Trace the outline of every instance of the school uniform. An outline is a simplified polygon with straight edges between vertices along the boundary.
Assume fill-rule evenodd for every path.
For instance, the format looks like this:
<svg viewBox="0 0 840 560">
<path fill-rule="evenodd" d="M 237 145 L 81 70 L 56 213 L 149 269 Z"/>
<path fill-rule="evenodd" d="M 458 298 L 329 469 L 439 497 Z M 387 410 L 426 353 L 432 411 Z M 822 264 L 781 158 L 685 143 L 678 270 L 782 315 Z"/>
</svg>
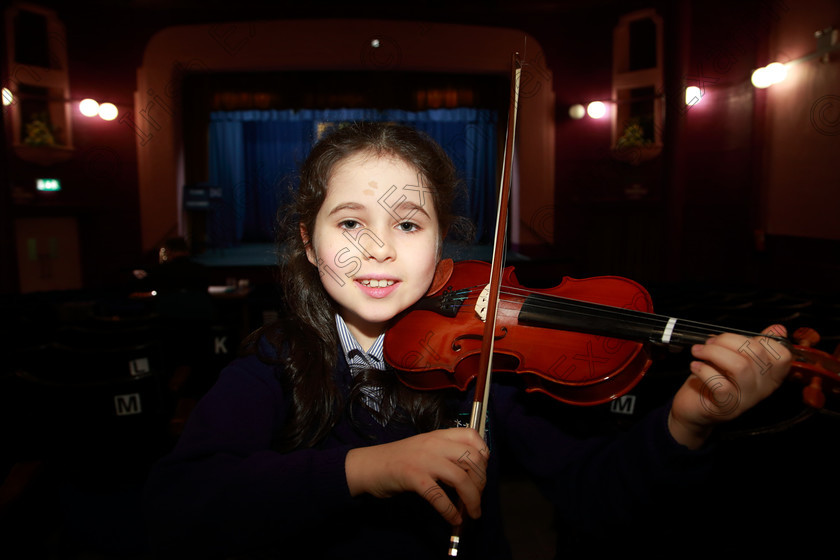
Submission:
<svg viewBox="0 0 840 560">
<path fill-rule="evenodd" d="M 282 372 L 253 355 L 233 361 L 195 408 L 174 450 L 153 468 L 147 486 L 145 506 L 152 548 L 160 557 L 229 558 L 445 558 L 452 529 L 425 499 L 411 492 L 385 499 L 350 495 L 344 469 L 346 453 L 356 447 L 395 441 L 417 433 L 409 426 L 395 423 L 379 424 L 363 406 L 354 411 L 355 424 L 346 413 L 326 438 L 314 448 L 282 453 L 272 450 L 272 440 L 284 424 L 291 403 L 280 382 Z M 480 519 L 466 522 L 459 558 L 510 558 L 500 509 L 499 484 L 504 464 L 513 464 L 532 477 L 556 507 L 557 522 L 584 531 L 620 524 L 658 490 L 694 480 L 708 471 L 708 451 L 692 452 L 672 440 L 666 426 L 667 409 L 657 410 L 620 437 L 579 438 L 564 431 L 562 418 L 538 396 L 526 395 L 514 376 L 494 378 L 488 409 L 487 438 L 491 450 Z M 353 372 L 347 360 L 356 361 L 359 351 L 342 345 L 334 378 L 345 397 L 351 388 Z M 472 393 L 453 392 L 446 403 L 452 411 L 467 418 L 472 405 Z M 261 350 L 274 352 L 263 339 Z"/>
</svg>

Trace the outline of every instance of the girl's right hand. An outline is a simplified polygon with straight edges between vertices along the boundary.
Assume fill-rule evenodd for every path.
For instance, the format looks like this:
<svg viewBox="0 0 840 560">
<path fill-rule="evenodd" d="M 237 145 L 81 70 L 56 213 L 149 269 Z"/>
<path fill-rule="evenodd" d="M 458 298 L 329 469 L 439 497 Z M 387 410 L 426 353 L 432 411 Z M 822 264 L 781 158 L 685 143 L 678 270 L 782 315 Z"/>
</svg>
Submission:
<svg viewBox="0 0 840 560">
<path fill-rule="evenodd" d="M 381 498 L 389 497 L 402 492 L 415 492 L 423 497 L 452 525 L 459 525 L 462 521 L 459 510 L 437 483 L 441 482 L 455 489 L 469 515 L 474 518 L 480 517 L 481 494 L 485 484 L 488 453 L 487 445 L 475 430 L 468 428 L 452 428 L 433 431 L 390 443 L 352 449 L 348 452 L 345 463 L 346 476 L 351 495 L 355 496 L 365 493 Z"/>
</svg>

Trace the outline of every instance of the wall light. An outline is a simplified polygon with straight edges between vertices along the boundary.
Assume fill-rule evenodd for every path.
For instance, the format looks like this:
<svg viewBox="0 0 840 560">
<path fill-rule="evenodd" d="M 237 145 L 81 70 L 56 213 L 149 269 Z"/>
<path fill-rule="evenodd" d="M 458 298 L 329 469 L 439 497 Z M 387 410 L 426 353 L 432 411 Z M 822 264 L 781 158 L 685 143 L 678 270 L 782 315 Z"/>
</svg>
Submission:
<svg viewBox="0 0 840 560">
<path fill-rule="evenodd" d="M 756 69 L 752 74 L 751 81 L 754 86 L 762 89 L 781 82 L 785 79 L 788 69 L 792 66 L 815 58 L 819 58 L 824 63 L 830 62 L 830 53 L 840 49 L 840 45 L 838 45 L 838 30 L 829 27 L 818 31 L 814 35 L 817 43 L 815 52 L 790 61 L 784 64 L 777 62 L 772 63 L 764 67 Z"/>
<path fill-rule="evenodd" d="M 690 86 L 686 88 L 685 97 L 685 103 L 689 106 L 693 106 L 700 102 L 703 96 L 703 92 L 699 87 L 695 86 Z"/>
<path fill-rule="evenodd" d="M 99 103 L 93 99 L 87 98 L 82 100 L 79 104 L 79 109 L 81 114 L 87 117 L 93 117 L 97 115 L 99 108 Z"/>
<path fill-rule="evenodd" d="M 9 88 L 3 87 L 2 90 L 2 104 L 5 106 L 10 106 L 14 101 L 14 96 Z"/>
<path fill-rule="evenodd" d="M 79 102 L 79 109 L 82 114 L 87 117 L 93 117 L 98 116 L 104 120 L 108 121 L 113 120 L 118 116 L 118 109 L 114 104 L 106 102 L 101 104 L 95 100 L 90 98 L 86 98 Z"/>
<path fill-rule="evenodd" d="M 102 103 L 99 107 L 98 113 L 100 117 L 104 120 L 109 121 L 113 120 L 117 117 L 118 113 L 118 109 L 114 104 L 110 103 Z"/>
<path fill-rule="evenodd" d="M 616 102 L 610 100 L 608 101 L 594 101 L 590 102 L 585 105 L 580 103 L 571 105 L 568 110 L 568 114 L 571 119 L 578 120 L 582 119 L 587 116 L 593 119 L 600 119 L 607 115 L 609 108 L 609 104 Z"/>
<path fill-rule="evenodd" d="M 787 74 L 787 65 L 778 62 L 774 62 L 764 67 L 757 69 L 752 73 L 751 82 L 755 87 L 763 89 L 775 84 L 779 83 L 785 79 Z"/>
<path fill-rule="evenodd" d="M 603 102 L 595 101 L 588 104 L 587 109 L 587 113 L 591 118 L 598 119 L 602 118 L 606 113 L 606 106 Z"/>
<path fill-rule="evenodd" d="M 586 115 L 586 111 L 585 107 L 581 104 L 574 104 L 569 109 L 569 116 L 573 119 L 578 120 L 582 118 Z"/>
</svg>

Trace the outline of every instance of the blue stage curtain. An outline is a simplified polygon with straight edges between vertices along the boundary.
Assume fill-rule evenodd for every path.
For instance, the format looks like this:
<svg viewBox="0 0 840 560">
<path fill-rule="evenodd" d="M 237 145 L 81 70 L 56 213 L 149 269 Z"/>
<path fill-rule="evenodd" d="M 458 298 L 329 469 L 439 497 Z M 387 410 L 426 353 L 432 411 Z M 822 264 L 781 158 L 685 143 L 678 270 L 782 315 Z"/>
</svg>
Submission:
<svg viewBox="0 0 840 560">
<path fill-rule="evenodd" d="M 476 226 L 479 238 L 486 237 L 490 216 L 495 215 L 496 141 L 497 114 L 493 111 L 473 108 L 456 108 L 413 112 L 398 110 L 381 111 L 371 109 L 271 110 L 221 111 L 212 113 L 209 128 L 209 182 L 211 186 L 211 201 L 208 219 L 208 245 L 212 248 L 225 248 L 247 243 L 274 242 L 276 210 L 288 200 L 289 189 L 294 187 L 297 170 L 321 132 L 333 125 L 356 121 L 385 121 L 407 124 L 425 132 L 438 141 L 451 157 L 465 183 L 468 199 L 461 202 L 458 210 L 468 216 Z"/>
</svg>

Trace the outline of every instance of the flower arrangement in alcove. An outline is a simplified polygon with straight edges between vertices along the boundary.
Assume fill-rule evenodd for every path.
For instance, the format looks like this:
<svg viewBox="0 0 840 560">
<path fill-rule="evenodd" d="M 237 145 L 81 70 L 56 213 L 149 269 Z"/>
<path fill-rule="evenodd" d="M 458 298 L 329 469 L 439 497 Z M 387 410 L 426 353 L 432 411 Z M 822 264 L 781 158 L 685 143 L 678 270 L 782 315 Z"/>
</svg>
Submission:
<svg viewBox="0 0 840 560">
<path fill-rule="evenodd" d="M 644 127 L 635 119 L 628 122 L 621 137 L 616 142 L 616 148 L 624 148 L 645 146 L 649 146 L 653 145 L 653 141 L 646 136 Z"/>
<path fill-rule="evenodd" d="M 25 125 L 26 133 L 23 143 L 30 146 L 52 146 L 56 145 L 55 132 L 49 121 L 49 119 L 45 113 L 38 113 L 33 115 L 30 121 Z"/>
<path fill-rule="evenodd" d="M 662 147 L 653 138 L 653 119 L 634 117 L 627 120 L 622 134 L 616 141 L 614 146 L 611 150 L 613 157 L 625 163 L 637 165 L 655 158 L 661 153 Z"/>
</svg>

